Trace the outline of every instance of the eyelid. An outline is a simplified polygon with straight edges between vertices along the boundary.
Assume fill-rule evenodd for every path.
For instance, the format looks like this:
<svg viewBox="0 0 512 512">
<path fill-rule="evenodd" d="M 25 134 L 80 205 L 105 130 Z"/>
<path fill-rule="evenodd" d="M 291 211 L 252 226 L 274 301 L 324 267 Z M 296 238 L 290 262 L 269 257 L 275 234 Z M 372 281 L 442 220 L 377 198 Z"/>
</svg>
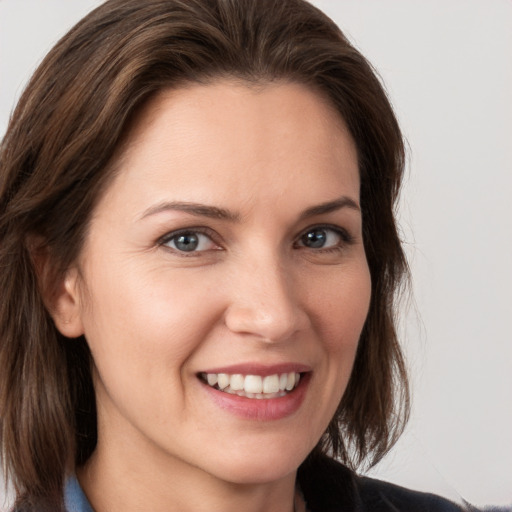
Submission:
<svg viewBox="0 0 512 512">
<path fill-rule="evenodd" d="M 157 239 L 156 244 L 182 256 L 194 256 L 208 251 L 192 251 L 188 253 L 174 249 L 165 245 L 173 239 L 181 234 L 196 233 L 207 236 L 217 246 L 217 249 L 222 249 L 221 237 L 213 230 L 205 226 L 191 226 L 170 231 Z M 346 228 L 336 225 L 324 223 L 310 225 L 301 231 L 295 238 L 294 245 L 301 248 L 309 249 L 308 247 L 300 244 L 301 238 L 310 231 L 318 229 L 323 229 L 333 231 L 342 239 L 342 243 L 338 246 L 325 248 L 313 249 L 315 252 L 319 252 L 339 249 L 343 246 L 352 244 L 356 239 Z"/>
<path fill-rule="evenodd" d="M 179 251 L 170 247 L 166 246 L 172 239 L 180 235 L 194 233 L 201 234 L 208 237 L 217 247 L 218 249 L 222 248 L 220 243 L 218 234 L 211 229 L 204 226 L 190 226 L 192 227 L 181 228 L 167 232 L 167 233 L 157 239 L 156 245 L 166 248 L 174 253 L 178 253 L 182 256 L 191 256 L 205 252 L 207 251 L 191 251 L 189 254 L 184 251 Z"/>
<path fill-rule="evenodd" d="M 320 224 L 316 224 L 309 226 L 301 231 L 298 235 L 295 240 L 295 244 L 298 244 L 303 236 L 310 231 L 321 229 L 329 230 L 333 231 L 340 236 L 343 241 L 343 245 L 349 245 L 355 242 L 355 238 L 347 229 L 340 226 L 331 224 L 322 223 Z M 329 250 L 336 249 L 333 247 L 329 247 L 324 249 L 313 249 L 317 252 L 324 250 Z M 301 245 L 299 247 L 309 248 L 307 246 Z"/>
</svg>

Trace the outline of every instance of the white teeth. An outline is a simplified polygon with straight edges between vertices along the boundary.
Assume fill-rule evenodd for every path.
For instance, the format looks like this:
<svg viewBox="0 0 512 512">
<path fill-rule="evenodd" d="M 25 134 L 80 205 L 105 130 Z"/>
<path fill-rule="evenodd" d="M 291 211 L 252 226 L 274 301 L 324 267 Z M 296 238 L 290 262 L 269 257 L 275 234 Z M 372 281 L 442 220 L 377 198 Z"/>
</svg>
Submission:
<svg viewBox="0 0 512 512">
<path fill-rule="evenodd" d="M 230 381 L 230 388 L 235 391 L 242 390 L 244 389 L 244 376 L 240 374 L 235 374 L 231 376 Z"/>
<path fill-rule="evenodd" d="M 220 374 L 218 374 L 218 381 L 217 383 L 220 389 L 222 390 L 226 388 L 230 383 L 230 379 L 229 375 L 222 373 Z"/>
<path fill-rule="evenodd" d="M 285 396 L 287 392 L 292 391 L 298 384 L 300 380 L 300 374 L 296 372 L 289 372 L 291 373 L 275 374 L 262 377 L 258 375 L 249 375 L 235 374 L 231 375 L 224 373 L 215 374 L 211 373 L 206 374 L 202 374 L 203 380 L 211 386 L 228 393 L 255 399 L 274 398 Z"/>
<path fill-rule="evenodd" d="M 255 375 L 246 375 L 244 383 L 244 390 L 248 393 L 254 393 L 261 394 L 263 389 L 262 377 Z"/>
<path fill-rule="evenodd" d="M 263 379 L 263 393 L 275 393 L 279 391 L 279 376 L 277 375 L 270 375 L 272 376 L 268 376 Z"/>
<path fill-rule="evenodd" d="M 281 374 L 279 378 L 279 388 L 281 391 L 285 391 L 287 383 L 287 374 Z"/>
</svg>

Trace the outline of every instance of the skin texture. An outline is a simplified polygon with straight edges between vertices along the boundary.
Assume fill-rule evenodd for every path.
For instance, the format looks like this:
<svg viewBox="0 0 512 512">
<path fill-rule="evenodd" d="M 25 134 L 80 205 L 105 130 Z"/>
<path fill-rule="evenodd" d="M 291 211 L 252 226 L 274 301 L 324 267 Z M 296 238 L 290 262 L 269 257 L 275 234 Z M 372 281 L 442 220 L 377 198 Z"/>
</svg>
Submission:
<svg viewBox="0 0 512 512">
<path fill-rule="evenodd" d="M 296 469 L 318 441 L 334 413 L 347 385 L 370 299 L 370 278 L 362 241 L 357 150 L 340 117 L 321 96 L 298 84 L 276 83 L 256 87 L 221 81 L 162 92 L 150 101 L 136 119 L 117 163 L 120 172 L 105 192 L 94 213 L 84 248 L 76 266 L 68 271 L 55 304 L 53 316 L 61 333 L 71 337 L 85 334 L 93 355 L 98 411 L 99 438 L 95 454 L 77 474 L 95 510 L 211 511 L 292 511 Z M 307 366 L 309 375 L 301 407 L 283 418 L 268 420 L 241 417 L 215 403 L 197 375 L 209 369 L 244 363 L 263 365 L 294 363 Z M 201 232 L 197 251 L 180 252 L 168 234 L 184 228 Z M 227 210 L 228 219 L 167 207 L 173 202 L 201 204 Z M 303 235 L 325 225 L 326 242 L 323 247 L 307 247 Z M 324 213 L 306 210 L 341 199 L 349 203 Z"/>
</svg>

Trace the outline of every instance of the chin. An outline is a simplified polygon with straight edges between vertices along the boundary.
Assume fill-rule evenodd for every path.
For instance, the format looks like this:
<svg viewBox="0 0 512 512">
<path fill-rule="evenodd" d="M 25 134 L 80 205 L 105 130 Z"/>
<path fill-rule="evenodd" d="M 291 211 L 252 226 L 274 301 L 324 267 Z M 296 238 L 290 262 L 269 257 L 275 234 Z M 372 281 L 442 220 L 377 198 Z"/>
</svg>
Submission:
<svg viewBox="0 0 512 512">
<path fill-rule="evenodd" d="M 259 444 L 254 449 L 238 452 L 242 455 L 237 455 L 232 453 L 216 459 L 215 468 L 214 473 L 221 479 L 236 484 L 262 484 L 280 480 L 294 473 L 295 473 L 308 454 L 297 448 L 305 445 L 298 442 L 293 446 L 276 448 L 268 445 L 268 449 L 264 449 L 264 443 Z"/>
<path fill-rule="evenodd" d="M 222 480 L 239 485 L 244 485 L 267 484 L 271 482 L 276 482 L 285 478 L 290 475 L 295 473 L 302 461 L 292 464 L 276 460 L 272 460 L 265 464 L 259 464 L 255 465 L 251 462 L 247 462 L 236 467 L 230 468 L 225 468 L 225 471 L 218 475 Z"/>
</svg>

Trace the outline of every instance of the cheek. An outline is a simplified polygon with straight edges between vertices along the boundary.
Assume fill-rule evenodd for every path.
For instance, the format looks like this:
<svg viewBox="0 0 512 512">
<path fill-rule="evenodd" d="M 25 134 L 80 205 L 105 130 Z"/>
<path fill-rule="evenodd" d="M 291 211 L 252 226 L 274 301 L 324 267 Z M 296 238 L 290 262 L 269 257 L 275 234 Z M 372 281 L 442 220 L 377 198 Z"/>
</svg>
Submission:
<svg viewBox="0 0 512 512">
<path fill-rule="evenodd" d="M 324 383 L 330 405 L 325 409 L 329 411 L 329 421 L 334 413 L 344 393 L 351 375 L 361 333 L 368 313 L 371 295 L 371 281 L 368 267 L 365 260 L 361 260 L 357 265 L 352 266 L 350 271 L 340 273 L 337 280 L 334 276 L 319 289 L 319 296 L 317 304 L 316 328 L 323 345 L 323 349 L 326 356 L 325 381 Z"/>
<path fill-rule="evenodd" d="M 314 383 L 318 390 L 315 396 L 315 409 L 319 412 L 316 435 L 321 436 L 334 416 L 348 384 L 352 371 L 359 340 L 368 312 L 371 294 L 371 282 L 366 260 L 362 259 L 348 268 L 332 269 L 329 279 L 318 280 L 309 297 L 310 317 L 315 320 L 313 326 L 322 349 L 322 362 L 319 366 L 318 378 Z"/>
<path fill-rule="evenodd" d="M 363 261 L 349 272 L 342 272 L 325 281 L 318 286 L 315 303 L 315 310 L 316 328 L 322 332 L 321 337 L 330 353 L 344 353 L 350 351 L 355 353 L 361 332 L 368 313 L 371 295 L 371 280 L 366 261 Z"/>
<path fill-rule="evenodd" d="M 96 285 L 89 292 L 90 301 L 84 311 L 84 321 L 85 335 L 93 357 L 95 368 L 95 387 L 99 406 L 108 411 L 120 410 L 122 415 L 131 418 L 134 423 L 138 422 L 138 416 L 149 418 L 158 425 L 162 417 L 172 417 L 173 407 L 183 408 L 185 396 L 182 392 L 188 360 L 200 346 L 217 315 L 210 300 L 207 304 L 197 304 L 204 291 L 199 290 L 195 280 L 181 278 L 175 272 L 172 277 L 165 272 L 143 272 L 129 271 L 125 266 L 122 270 L 110 272 L 108 276 L 103 272 L 102 279 L 89 280 Z M 129 276 L 138 276 L 134 280 Z"/>
<path fill-rule="evenodd" d="M 103 375 L 118 374 L 121 367 L 126 378 L 131 374 L 147 379 L 154 378 L 160 373 L 178 373 L 181 366 L 200 344 L 220 316 L 220 301 L 215 300 L 215 286 L 194 270 L 178 272 L 148 264 L 142 268 L 127 258 L 117 264 L 96 264 L 93 271 L 86 276 L 92 288 L 87 291 L 83 316 L 84 330 L 98 370 Z M 200 299 L 208 296 L 208 300 Z"/>
</svg>

